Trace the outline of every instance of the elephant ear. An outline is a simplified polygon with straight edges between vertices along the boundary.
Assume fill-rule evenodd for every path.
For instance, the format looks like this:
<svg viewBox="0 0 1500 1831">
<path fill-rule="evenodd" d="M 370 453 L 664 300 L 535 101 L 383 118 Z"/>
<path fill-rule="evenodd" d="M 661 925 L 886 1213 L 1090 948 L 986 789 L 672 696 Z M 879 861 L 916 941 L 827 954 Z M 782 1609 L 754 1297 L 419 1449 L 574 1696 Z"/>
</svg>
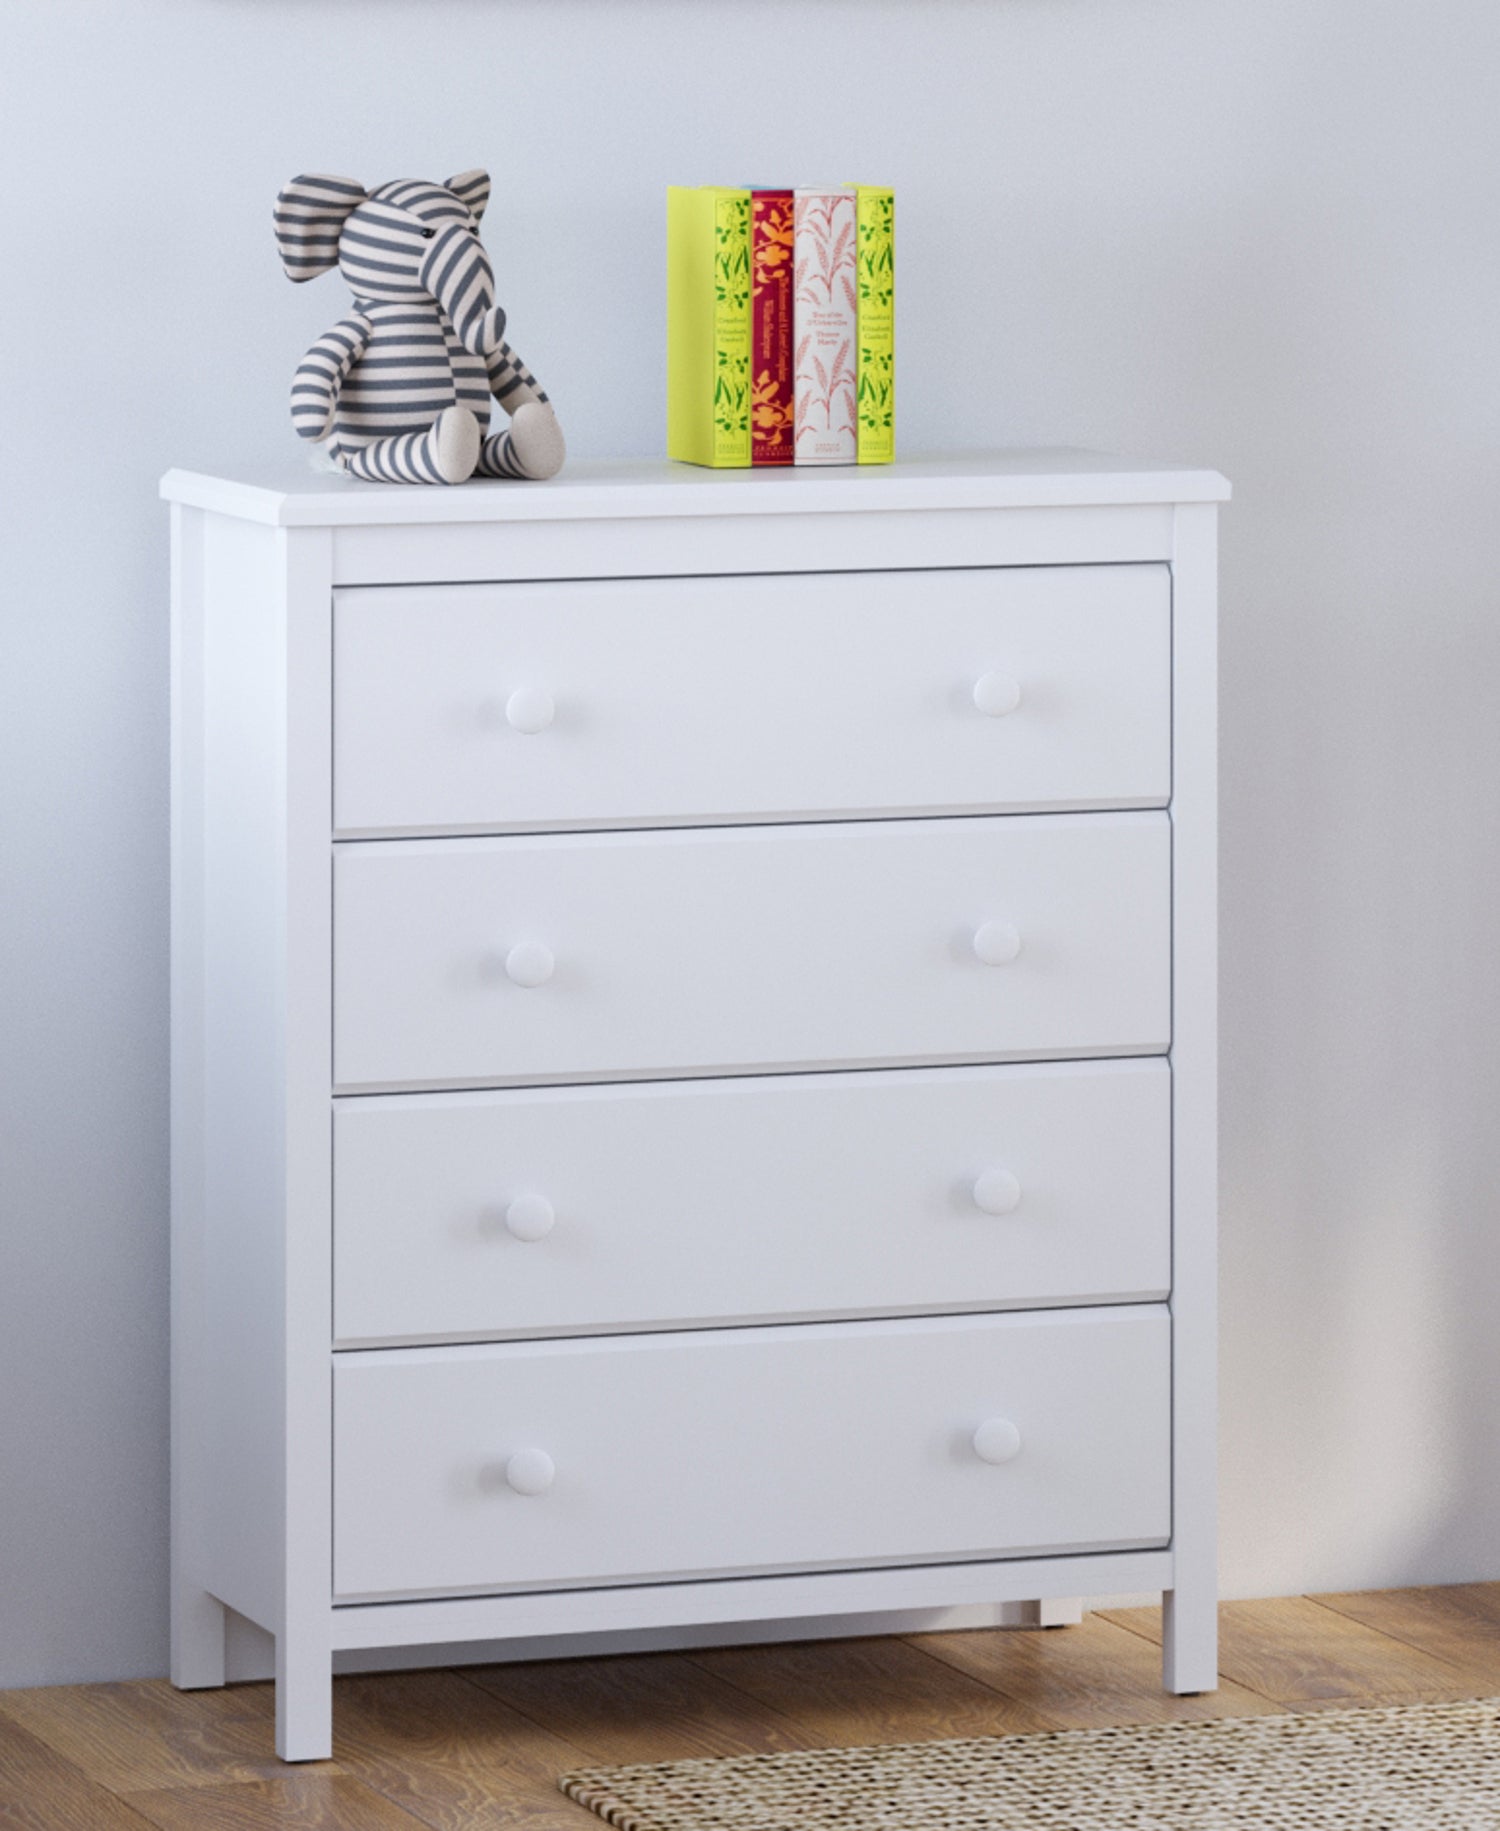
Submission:
<svg viewBox="0 0 1500 1831">
<path fill-rule="evenodd" d="M 480 167 L 446 179 L 444 187 L 460 199 L 469 209 L 476 221 L 481 220 L 489 199 L 491 186 L 490 175 Z"/>
<path fill-rule="evenodd" d="M 309 280 L 337 265 L 340 233 L 349 214 L 367 198 L 365 189 L 353 181 L 338 177 L 302 174 L 292 180 L 278 195 L 274 216 L 277 245 L 288 277 L 297 282 Z"/>
</svg>

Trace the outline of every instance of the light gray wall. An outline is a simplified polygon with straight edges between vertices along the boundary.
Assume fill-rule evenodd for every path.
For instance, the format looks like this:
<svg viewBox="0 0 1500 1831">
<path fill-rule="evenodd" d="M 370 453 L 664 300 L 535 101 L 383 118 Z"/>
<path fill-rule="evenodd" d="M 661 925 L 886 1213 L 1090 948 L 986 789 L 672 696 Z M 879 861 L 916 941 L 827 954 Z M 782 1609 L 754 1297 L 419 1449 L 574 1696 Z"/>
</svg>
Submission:
<svg viewBox="0 0 1500 1831">
<path fill-rule="evenodd" d="M 1500 1206 L 1495 1191 L 1500 1059 L 1496 549 L 1500 9 L 1483 0 L 651 0 L 11 0 L 0 6 L 0 149 L 10 256 L 0 286 L 4 667 L 0 668 L 4 1195 L 0 1297 L 0 1683 L 157 1673 L 165 1667 L 166 521 L 153 490 L 163 468 L 286 455 L 289 370 L 347 298 L 336 275 L 299 290 L 281 278 L 268 229 L 272 196 L 294 170 L 437 176 L 485 160 L 497 177 L 488 233 L 516 341 L 556 397 L 579 456 L 659 450 L 662 424 L 662 189 L 668 182 L 870 176 L 900 190 L 901 438 L 906 449 L 1066 441 L 1211 463 L 1237 485 L 1224 528 L 1224 1584 L 1234 1594 L 1500 1576 Z"/>
</svg>

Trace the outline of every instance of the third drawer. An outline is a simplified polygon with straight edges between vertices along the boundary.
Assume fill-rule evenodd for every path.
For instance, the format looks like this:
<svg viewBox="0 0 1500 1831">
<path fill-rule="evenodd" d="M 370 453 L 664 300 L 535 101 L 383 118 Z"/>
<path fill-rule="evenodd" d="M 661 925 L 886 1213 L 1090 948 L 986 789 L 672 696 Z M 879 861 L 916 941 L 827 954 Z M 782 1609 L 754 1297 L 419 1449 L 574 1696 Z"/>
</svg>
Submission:
<svg viewBox="0 0 1500 1831">
<path fill-rule="evenodd" d="M 339 1102 L 335 1117 L 335 1335 L 340 1346 L 695 1326 L 717 1323 L 1147 1300 L 1166 1296 L 1170 1277 L 1170 1073 L 1163 1060 L 774 1077 L 603 1087 L 381 1097 Z"/>
</svg>

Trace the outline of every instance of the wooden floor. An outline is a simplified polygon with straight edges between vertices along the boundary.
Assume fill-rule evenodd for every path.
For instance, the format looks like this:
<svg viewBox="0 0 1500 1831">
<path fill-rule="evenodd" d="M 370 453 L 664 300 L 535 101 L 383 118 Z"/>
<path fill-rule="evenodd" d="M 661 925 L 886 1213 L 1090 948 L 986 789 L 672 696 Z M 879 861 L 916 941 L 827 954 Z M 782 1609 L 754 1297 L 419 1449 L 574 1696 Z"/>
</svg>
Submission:
<svg viewBox="0 0 1500 1831">
<path fill-rule="evenodd" d="M 580 1765 L 1307 1710 L 1358 1703 L 1500 1695 L 1500 1584 L 1230 1603 L 1223 1608 L 1223 1688 L 1213 1696 L 1175 1700 L 1159 1691 L 1156 1610 L 1090 1615 L 1080 1627 L 1021 1632 L 990 1631 L 345 1678 L 335 1688 L 335 1761 L 289 1769 L 273 1755 L 271 1689 L 263 1684 L 178 1695 L 163 1680 L 0 1692 L 0 1826 L 6 1831 L 252 1831 L 273 1826 L 318 1831 L 481 1831 L 579 1831 L 598 1822 L 555 1791 L 556 1774 Z"/>
</svg>

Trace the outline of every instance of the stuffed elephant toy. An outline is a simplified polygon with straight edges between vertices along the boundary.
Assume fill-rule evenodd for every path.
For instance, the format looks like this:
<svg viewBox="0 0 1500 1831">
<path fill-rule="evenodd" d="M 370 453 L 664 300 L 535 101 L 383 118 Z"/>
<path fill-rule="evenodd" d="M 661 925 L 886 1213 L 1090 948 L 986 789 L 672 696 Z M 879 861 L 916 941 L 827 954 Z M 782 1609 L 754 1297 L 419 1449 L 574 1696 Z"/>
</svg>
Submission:
<svg viewBox="0 0 1500 1831">
<path fill-rule="evenodd" d="M 294 428 L 304 439 L 327 443 L 334 464 L 356 477 L 391 483 L 461 483 L 473 476 L 545 480 L 562 468 L 564 437 L 546 394 L 504 339 L 505 312 L 494 303 L 494 275 L 477 227 L 489 199 L 490 176 L 477 168 L 438 183 L 399 179 L 369 191 L 348 179 L 302 174 L 280 191 L 274 229 L 285 271 L 294 282 L 308 280 L 337 265 L 355 296 L 354 311 L 315 342 L 296 371 L 291 400 Z M 492 393 L 511 418 L 506 431 L 488 433 Z"/>
</svg>

